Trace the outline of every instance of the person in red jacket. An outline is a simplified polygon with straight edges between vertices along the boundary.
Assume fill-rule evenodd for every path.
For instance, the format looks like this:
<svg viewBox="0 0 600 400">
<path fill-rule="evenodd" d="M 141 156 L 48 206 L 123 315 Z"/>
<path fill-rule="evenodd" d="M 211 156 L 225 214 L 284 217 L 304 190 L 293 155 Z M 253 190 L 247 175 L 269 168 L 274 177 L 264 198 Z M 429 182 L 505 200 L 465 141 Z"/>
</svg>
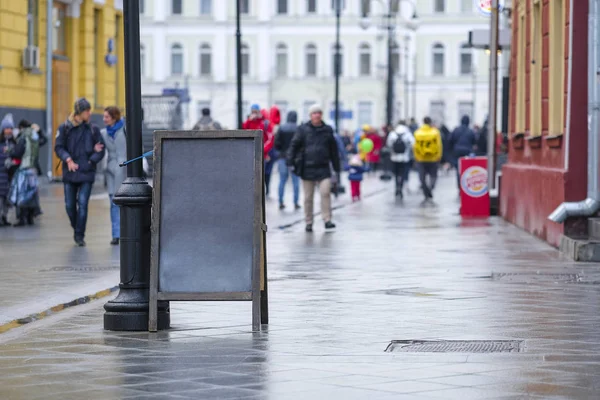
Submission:
<svg viewBox="0 0 600 400">
<path fill-rule="evenodd" d="M 383 139 L 375 129 L 371 129 L 367 134 L 367 138 L 371 139 L 373 143 L 373 150 L 367 154 L 367 162 L 371 171 L 376 172 L 380 166 L 381 160 L 381 152 L 383 145 Z"/>
<path fill-rule="evenodd" d="M 248 130 L 259 130 L 263 131 L 264 151 L 264 158 L 266 159 L 270 150 L 272 149 L 273 145 L 273 140 L 270 140 L 267 129 L 267 120 L 261 112 L 258 104 L 253 104 L 251 107 L 251 112 L 247 119 L 243 124 L 243 129 Z"/>
</svg>

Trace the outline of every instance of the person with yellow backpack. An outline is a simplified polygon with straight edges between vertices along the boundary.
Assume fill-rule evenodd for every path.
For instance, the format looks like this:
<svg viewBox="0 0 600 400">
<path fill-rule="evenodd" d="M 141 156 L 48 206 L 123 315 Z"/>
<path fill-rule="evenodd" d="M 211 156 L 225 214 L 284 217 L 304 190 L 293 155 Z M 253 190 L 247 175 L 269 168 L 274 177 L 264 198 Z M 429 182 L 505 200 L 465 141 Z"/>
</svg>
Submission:
<svg viewBox="0 0 600 400">
<path fill-rule="evenodd" d="M 415 132 L 414 136 L 415 142 L 413 150 L 421 184 L 425 197 L 423 203 L 432 202 L 433 196 L 433 190 L 436 183 L 439 164 L 442 157 L 443 149 L 441 134 L 438 129 L 433 126 L 431 118 L 425 117 L 423 121 L 423 125 Z M 429 183 L 426 181 L 429 175 Z"/>
</svg>

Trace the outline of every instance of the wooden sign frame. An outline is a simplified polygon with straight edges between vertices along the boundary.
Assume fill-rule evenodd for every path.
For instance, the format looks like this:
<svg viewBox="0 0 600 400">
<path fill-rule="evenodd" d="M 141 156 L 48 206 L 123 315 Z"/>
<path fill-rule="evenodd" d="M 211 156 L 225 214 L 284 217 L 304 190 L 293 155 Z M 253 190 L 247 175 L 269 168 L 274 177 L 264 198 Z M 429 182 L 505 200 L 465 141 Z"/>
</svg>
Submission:
<svg viewBox="0 0 600 400">
<path fill-rule="evenodd" d="M 266 247 L 265 200 L 263 141 L 263 132 L 259 130 L 238 130 L 236 131 L 155 131 L 154 136 L 154 177 L 153 198 L 150 281 L 149 296 L 149 332 L 156 332 L 158 321 L 158 301 L 252 301 L 252 331 L 260 331 L 262 324 L 268 324 L 267 262 Z M 254 197 L 253 240 L 251 291 L 247 292 L 207 292 L 203 293 L 187 292 L 159 292 L 160 244 L 161 206 L 161 186 L 163 158 L 162 146 L 165 141 L 182 139 L 191 140 L 238 139 L 254 139 L 254 170 L 255 176 Z"/>
</svg>

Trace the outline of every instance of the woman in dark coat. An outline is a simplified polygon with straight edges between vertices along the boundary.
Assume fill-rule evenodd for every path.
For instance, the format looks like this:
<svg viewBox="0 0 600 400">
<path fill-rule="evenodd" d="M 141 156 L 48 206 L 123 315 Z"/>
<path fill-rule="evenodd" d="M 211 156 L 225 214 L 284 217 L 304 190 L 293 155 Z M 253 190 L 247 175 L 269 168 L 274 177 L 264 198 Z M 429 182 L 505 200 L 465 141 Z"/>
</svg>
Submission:
<svg viewBox="0 0 600 400">
<path fill-rule="evenodd" d="M 13 135 L 14 123 L 12 117 L 12 115 L 8 114 L 2 120 L 0 124 L 0 227 L 6 226 L 10 226 L 7 220 L 8 210 L 9 205 L 8 201 L 8 197 L 10 185 L 10 180 L 17 167 L 13 165 L 13 162 L 9 155 L 10 150 L 16 145 L 16 142 Z"/>
</svg>

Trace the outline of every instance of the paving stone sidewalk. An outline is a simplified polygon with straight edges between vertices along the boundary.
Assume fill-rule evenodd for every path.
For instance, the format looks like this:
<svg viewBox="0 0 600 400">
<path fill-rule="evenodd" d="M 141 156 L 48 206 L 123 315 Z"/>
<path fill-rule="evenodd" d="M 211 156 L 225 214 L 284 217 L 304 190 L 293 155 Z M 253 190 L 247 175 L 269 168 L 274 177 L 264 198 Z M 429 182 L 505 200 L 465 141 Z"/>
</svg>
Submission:
<svg viewBox="0 0 600 400">
<path fill-rule="evenodd" d="M 35 227 L 13 228 L 0 228 L 0 252 L 2 259 L 0 266 L 0 284 L 3 294 L 0 298 L 0 332 L 44 315 L 36 315 L 45 311 L 52 313 L 51 308 L 62 309 L 64 305 L 87 301 L 88 297 L 105 294 L 107 289 L 114 288 L 119 284 L 119 248 L 108 244 L 111 238 L 108 196 L 98 181 L 95 186 L 90 202 L 86 242 L 87 248 L 75 248 L 72 237 L 73 233 L 64 209 L 63 188 L 61 184 L 46 184 L 42 185 L 41 202 L 44 213 Z M 282 212 L 278 208 L 276 195 L 279 182 L 278 173 L 274 173 L 272 185 L 273 198 L 267 202 L 267 222 L 271 231 L 302 222 L 303 210 L 293 211 L 290 207 Z M 390 185 L 380 182 L 375 176 L 366 183 L 366 193 L 377 193 Z M 350 202 L 349 195 L 344 195 L 334 202 L 334 206 L 342 207 Z M 287 184 L 286 196 L 288 207 L 293 205 L 291 182 Z M 317 200 L 315 210 L 320 213 L 320 207 Z"/>
<path fill-rule="evenodd" d="M 155 334 L 102 332 L 102 300 L 0 336 L 0 399 L 450 399 L 596 399 L 600 397 L 600 265 L 576 264 L 561 258 L 558 252 L 526 233 L 497 219 L 487 222 L 462 223 L 458 216 L 453 176 L 441 179 L 436 194 L 437 208 L 420 208 L 420 196 L 410 196 L 401 204 L 388 191 L 337 211 L 338 231 L 329 234 L 318 228 L 314 234 L 304 234 L 302 224 L 270 232 L 268 239 L 271 311 L 271 324 L 259 333 L 251 333 L 249 303 L 171 303 L 173 330 Z M 410 352 L 384 352 L 392 340 L 520 340 L 521 352 L 499 353 L 452 352 L 432 353 Z"/>
</svg>

